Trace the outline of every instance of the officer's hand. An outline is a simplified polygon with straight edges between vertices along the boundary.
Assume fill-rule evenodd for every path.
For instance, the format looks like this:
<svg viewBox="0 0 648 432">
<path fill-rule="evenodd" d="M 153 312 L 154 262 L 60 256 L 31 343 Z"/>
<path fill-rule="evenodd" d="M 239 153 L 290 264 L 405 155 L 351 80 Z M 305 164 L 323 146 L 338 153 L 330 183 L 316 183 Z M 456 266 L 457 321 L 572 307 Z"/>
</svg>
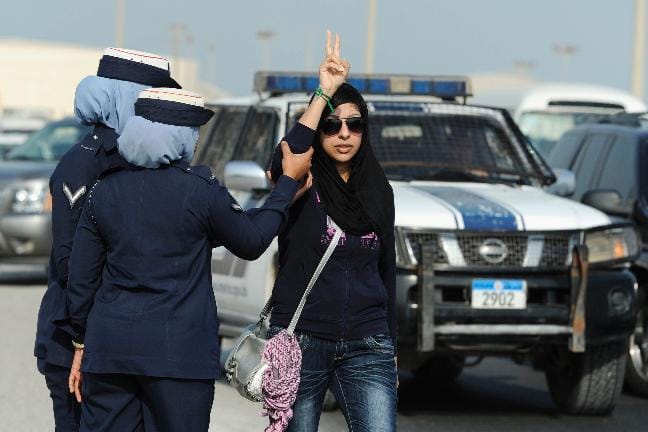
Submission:
<svg viewBox="0 0 648 432">
<path fill-rule="evenodd" d="M 294 198 L 293 199 L 293 203 L 303 196 L 304 193 L 312 186 L 313 178 L 311 172 L 309 171 L 306 178 L 304 178 L 302 182 L 302 186 L 300 187 L 296 193 Z"/>
<path fill-rule="evenodd" d="M 266 172 L 266 176 L 271 189 L 274 189 L 275 185 L 275 183 L 272 178 L 272 175 L 270 170 L 267 170 Z"/>
<path fill-rule="evenodd" d="M 282 141 L 281 146 L 283 158 L 282 159 L 282 164 L 283 174 L 289 176 L 295 180 L 299 181 L 305 177 L 310 169 L 311 165 L 311 160 L 313 152 L 313 147 L 309 148 L 305 153 L 299 154 L 293 154 L 287 142 Z"/>
<path fill-rule="evenodd" d="M 81 349 L 75 348 L 75 350 L 68 383 L 69 387 L 69 392 L 74 393 L 77 400 L 80 404 L 82 402 L 81 389 L 82 378 L 82 374 L 80 370 L 84 351 L 85 350 Z"/>
</svg>

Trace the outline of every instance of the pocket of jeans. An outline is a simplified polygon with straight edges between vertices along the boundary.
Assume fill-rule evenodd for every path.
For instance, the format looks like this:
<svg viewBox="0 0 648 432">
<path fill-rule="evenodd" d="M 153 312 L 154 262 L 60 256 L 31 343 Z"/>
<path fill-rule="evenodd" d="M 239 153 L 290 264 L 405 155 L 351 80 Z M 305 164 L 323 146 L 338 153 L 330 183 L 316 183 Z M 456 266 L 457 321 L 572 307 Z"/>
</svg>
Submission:
<svg viewBox="0 0 648 432">
<path fill-rule="evenodd" d="M 301 333 L 295 333 L 296 337 L 302 353 L 306 351 L 310 345 L 311 339 L 309 335 Z M 270 326 L 266 333 L 266 339 L 268 340 L 276 335 L 281 332 L 284 328 L 280 326 Z"/>
<path fill-rule="evenodd" d="M 268 340 L 270 339 L 280 332 L 283 328 L 279 326 L 273 325 L 274 326 L 270 326 L 266 331 L 266 339 Z"/>
<path fill-rule="evenodd" d="M 378 334 L 370 336 L 364 338 L 365 342 L 370 349 L 374 351 L 386 354 L 394 354 L 394 347 L 393 342 L 390 336 L 386 334 Z"/>
</svg>

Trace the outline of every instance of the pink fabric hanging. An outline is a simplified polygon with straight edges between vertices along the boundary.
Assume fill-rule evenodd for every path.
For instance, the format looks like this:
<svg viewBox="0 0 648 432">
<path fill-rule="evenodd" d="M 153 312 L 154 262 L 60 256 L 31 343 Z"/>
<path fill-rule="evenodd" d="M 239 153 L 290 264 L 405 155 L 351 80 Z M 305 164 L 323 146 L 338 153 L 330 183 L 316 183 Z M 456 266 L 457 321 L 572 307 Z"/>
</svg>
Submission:
<svg viewBox="0 0 648 432">
<path fill-rule="evenodd" d="M 283 432 L 287 427 L 289 422 L 293 415 L 292 406 L 295 401 L 300 381 L 302 354 L 296 337 L 288 334 L 285 329 L 267 341 L 262 356 L 268 367 L 263 376 L 262 385 L 264 414 L 269 417 L 270 423 L 264 432 Z"/>
</svg>

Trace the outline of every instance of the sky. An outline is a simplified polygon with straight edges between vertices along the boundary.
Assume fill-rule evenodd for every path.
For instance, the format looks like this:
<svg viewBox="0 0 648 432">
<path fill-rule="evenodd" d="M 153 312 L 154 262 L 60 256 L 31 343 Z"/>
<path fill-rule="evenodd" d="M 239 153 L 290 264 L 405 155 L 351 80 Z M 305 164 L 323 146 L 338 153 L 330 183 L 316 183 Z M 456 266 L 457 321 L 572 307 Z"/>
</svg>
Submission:
<svg viewBox="0 0 648 432">
<path fill-rule="evenodd" d="M 455 74 L 513 72 L 515 62 L 532 63 L 531 77 L 543 81 L 567 80 L 607 85 L 629 90 L 634 24 L 634 0 L 377 0 L 374 73 Z M 183 0 L 125 0 L 124 47 L 171 56 L 172 50 L 172 26 L 183 25 L 180 55 L 194 57 L 201 67 L 201 78 L 237 96 L 251 93 L 253 73 L 264 67 L 276 70 L 315 70 L 322 57 L 326 28 L 339 33 L 342 39 L 342 55 L 352 63 L 352 72 L 365 72 L 365 62 L 368 0 Z M 116 0 L 3 0 L 0 9 L 0 36 L 63 42 L 88 46 L 103 47 L 115 45 Z M 555 44 L 577 46 L 563 71 L 560 57 L 554 50 Z M 273 35 L 269 41 L 261 42 L 257 34 L 261 31 L 270 31 Z"/>
</svg>

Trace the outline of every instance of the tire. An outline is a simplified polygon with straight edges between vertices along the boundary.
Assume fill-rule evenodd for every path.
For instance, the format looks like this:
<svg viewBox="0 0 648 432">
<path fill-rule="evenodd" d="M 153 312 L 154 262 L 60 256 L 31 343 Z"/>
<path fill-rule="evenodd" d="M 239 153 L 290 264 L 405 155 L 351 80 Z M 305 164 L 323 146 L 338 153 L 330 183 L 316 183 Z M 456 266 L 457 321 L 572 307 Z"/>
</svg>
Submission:
<svg viewBox="0 0 648 432">
<path fill-rule="evenodd" d="M 431 384 L 447 384 L 455 381 L 460 375 L 463 370 L 464 364 L 464 359 L 459 356 L 441 356 L 437 357 L 433 357 L 422 366 L 413 372 L 418 379 L 422 379 Z"/>
<path fill-rule="evenodd" d="M 614 409 L 622 389 L 626 362 L 627 340 L 622 340 L 587 348 L 584 354 L 576 354 L 567 352 L 564 348 L 560 350 L 556 349 L 548 359 L 546 371 L 546 377 L 551 397 L 560 411 L 570 414 L 585 415 L 609 415 Z"/>
<path fill-rule="evenodd" d="M 629 389 L 634 393 L 643 397 L 648 397 L 648 305 L 644 303 L 637 316 L 637 320 L 634 332 L 629 341 L 629 348 L 626 363 L 626 370 L 625 381 Z"/>
</svg>

